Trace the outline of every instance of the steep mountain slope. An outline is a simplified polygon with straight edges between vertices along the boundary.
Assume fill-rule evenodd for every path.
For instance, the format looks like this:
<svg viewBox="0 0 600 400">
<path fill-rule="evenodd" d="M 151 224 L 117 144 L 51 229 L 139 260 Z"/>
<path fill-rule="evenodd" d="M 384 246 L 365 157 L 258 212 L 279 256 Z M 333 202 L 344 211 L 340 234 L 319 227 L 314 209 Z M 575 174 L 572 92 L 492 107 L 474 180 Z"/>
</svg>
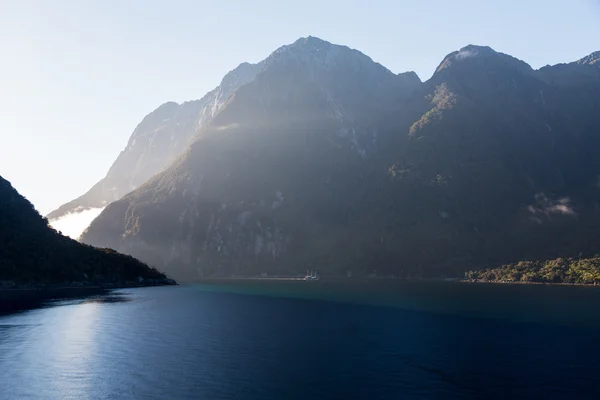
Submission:
<svg viewBox="0 0 600 400">
<path fill-rule="evenodd" d="M 135 281 L 139 278 L 162 281 L 166 279 L 163 274 L 131 257 L 119 254 L 109 249 L 97 249 L 77 242 L 61 235 L 48 227 L 47 221 L 38 214 L 30 203 L 15 190 L 9 182 L 0 177 L 0 251 L 0 288 L 26 284 L 37 286 L 52 284 L 67 286 L 73 282 L 95 284 L 121 284 L 128 281 Z"/>
<path fill-rule="evenodd" d="M 187 147 L 196 131 L 207 123 L 219 110 L 229 97 L 237 88 L 253 79 L 263 66 L 259 64 L 243 63 L 224 77 L 220 85 L 201 99 L 180 104 L 169 102 L 162 105 L 144 118 L 134 131 L 130 138 L 126 147 L 119 155 L 104 178 L 83 195 L 51 212 L 47 217 L 54 220 L 72 212 L 78 212 L 91 208 L 100 208 L 120 198 L 145 182 L 152 176 L 161 171 L 177 158 Z"/>
<path fill-rule="evenodd" d="M 219 273 L 243 273 L 262 270 L 275 271 L 280 255 L 304 253 L 301 241 L 310 241 L 317 245 L 319 231 L 337 241 L 345 236 L 346 222 L 353 205 L 371 185 L 372 170 L 385 170 L 387 163 L 381 163 L 380 156 L 390 146 L 392 135 L 385 131 L 394 128 L 398 105 L 413 95 L 421 84 L 415 74 L 397 76 L 360 52 L 309 37 L 278 49 L 264 63 L 264 68 L 254 81 L 238 89 L 210 124 L 202 130 L 186 154 L 166 171 L 120 201 L 110 205 L 81 238 L 88 243 L 100 243 L 151 259 L 161 260 L 159 264 L 182 268 L 178 276 Z M 298 258 L 298 268 L 306 268 L 305 260 Z"/>
<path fill-rule="evenodd" d="M 600 241 L 592 232 L 599 226 L 598 181 L 600 166 L 597 155 L 600 93 L 593 60 L 572 64 L 591 81 L 583 86 L 559 65 L 536 71 L 521 61 L 483 46 L 469 46 L 446 56 L 430 80 L 422 84 L 413 73 L 395 75 L 359 52 L 309 37 L 274 51 L 254 80 L 236 90 L 213 120 L 201 130 L 185 154 L 162 173 L 106 209 L 81 237 L 85 242 L 114 248 L 156 263 L 181 278 L 214 275 L 297 272 L 316 267 L 324 274 L 366 273 L 436 276 L 527 258 L 548 258 L 598 251 Z M 548 77 L 564 75 L 558 83 Z"/>
<path fill-rule="evenodd" d="M 541 71 L 534 71 L 523 62 L 484 47 L 469 46 L 448 56 L 424 88 L 432 103 L 410 130 L 411 142 L 393 168 L 396 196 L 409 192 L 419 203 L 404 198 L 396 199 L 387 217 L 404 225 L 413 223 L 415 227 L 399 229 L 406 239 L 423 253 L 405 249 L 403 259 L 410 259 L 429 273 L 455 270 L 466 265 L 477 267 L 525 259 L 547 258 L 596 252 L 600 245 L 593 232 L 599 226 L 597 181 L 600 170 L 597 154 L 600 138 L 597 127 L 600 120 L 597 113 L 600 92 L 574 83 L 569 86 L 549 85 Z M 404 204 L 398 213 L 398 203 Z"/>
</svg>

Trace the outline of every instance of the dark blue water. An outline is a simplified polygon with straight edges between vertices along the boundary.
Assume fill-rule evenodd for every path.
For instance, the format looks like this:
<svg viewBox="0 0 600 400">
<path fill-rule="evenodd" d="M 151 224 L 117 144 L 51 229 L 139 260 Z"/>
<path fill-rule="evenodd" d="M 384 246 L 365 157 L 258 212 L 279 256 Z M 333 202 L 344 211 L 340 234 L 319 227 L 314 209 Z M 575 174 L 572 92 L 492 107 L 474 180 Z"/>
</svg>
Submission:
<svg viewBox="0 0 600 400">
<path fill-rule="evenodd" d="M 600 398 L 600 290 L 593 288 L 453 284 L 371 284 L 364 286 L 298 282 L 257 282 L 232 284 L 122 290 L 94 298 L 59 302 L 48 307 L 0 317 L 0 399 L 271 399 L 529 398 Z M 295 298 L 281 298 L 282 293 Z"/>
</svg>

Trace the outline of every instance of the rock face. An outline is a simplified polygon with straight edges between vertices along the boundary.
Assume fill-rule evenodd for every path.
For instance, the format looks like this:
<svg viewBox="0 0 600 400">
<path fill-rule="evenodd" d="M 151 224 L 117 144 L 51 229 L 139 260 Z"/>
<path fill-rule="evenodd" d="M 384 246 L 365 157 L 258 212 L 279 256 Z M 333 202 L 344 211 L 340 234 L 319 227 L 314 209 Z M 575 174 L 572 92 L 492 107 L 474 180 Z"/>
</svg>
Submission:
<svg viewBox="0 0 600 400">
<path fill-rule="evenodd" d="M 146 258 L 161 259 L 160 264 L 183 269 L 174 273 L 180 276 L 255 272 L 271 266 L 281 255 L 296 251 L 293 247 L 294 235 L 314 240 L 324 219 L 338 224 L 343 221 L 352 200 L 348 199 L 345 210 L 337 210 L 339 196 L 357 196 L 355 183 L 367 178 L 365 172 L 370 160 L 377 160 L 379 146 L 387 147 L 387 136 L 379 136 L 389 126 L 378 121 L 397 118 L 391 114 L 418 89 L 421 83 L 416 75 L 397 76 L 360 52 L 313 38 L 306 38 L 279 49 L 264 61 L 264 67 L 255 80 L 237 90 L 211 122 L 198 132 L 196 139 L 182 158 L 139 190 L 110 205 L 106 215 L 111 217 L 98 219 L 83 237 L 84 241 L 109 243 L 112 247 L 135 253 L 142 248 Z M 144 228 L 141 216 L 157 212 L 165 224 L 159 232 Z M 163 204 L 154 202 L 154 190 L 160 191 Z M 297 224 L 299 215 L 303 221 L 298 231 L 287 224 Z M 112 231 L 108 236 L 94 234 L 106 230 Z M 165 248 L 162 240 L 168 237 Z"/>
<path fill-rule="evenodd" d="M 261 68 L 261 64 L 244 63 L 228 73 L 223 79 L 220 85 L 201 99 L 180 104 L 169 102 L 162 105 L 144 118 L 134 131 L 130 138 L 126 147 L 119 155 L 104 178 L 83 195 L 51 212 L 46 218 L 53 220 L 72 212 L 78 212 L 92 208 L 101 208 L 123 196 L 141 185 L 154 175 L 168 166 L 186 149 L 196 131 L 207 123 L 220 109 L 228 98 L 237 88 L 253 79 Z"/>
<path fill-rule="evenodd" d="M 445 57 L 432 78 L 423 84 L 414 73 L 394 74 L 360 52 L 309 36 L 277 50 L 261 63 L 260 72 L 233 91 L 216 113 L 198 130 L 182 156 L 142 186 L 107 207 L 82 236 L 83 242 L 119 250 L 154 263 L 183 280 L 212 275 L 301 272 L 309 268 L 328 274 L 368 274 L 437 276 L 524 258 L 549 258 L 598 251 L 600 239 L 593 233 L 599 222 L 599 162 L 600 80 L 594 54 L 575 63 L 534 70 L 524 62 L 486 47 L 470 45 Z"/>
<path fill-rule="evenodd" d="M 92 285 L 101 285 L 116 286 L 136 283 L 140 280 L 149 284 L 174 284 L 174 281 L 168 280 L 165 275 L 133 258 L 116 252 L 110 249 L 98 249 L 79 243 L 60 234 L 48 227 L 47 221 L 40 216 L 30 203 L 15 190 L 9 182 L 0 177 L 0 256 L 0 289 L 31 287 L 35 288 L 52 286 L 69 287 L 78 287 Z"/>
</svg>

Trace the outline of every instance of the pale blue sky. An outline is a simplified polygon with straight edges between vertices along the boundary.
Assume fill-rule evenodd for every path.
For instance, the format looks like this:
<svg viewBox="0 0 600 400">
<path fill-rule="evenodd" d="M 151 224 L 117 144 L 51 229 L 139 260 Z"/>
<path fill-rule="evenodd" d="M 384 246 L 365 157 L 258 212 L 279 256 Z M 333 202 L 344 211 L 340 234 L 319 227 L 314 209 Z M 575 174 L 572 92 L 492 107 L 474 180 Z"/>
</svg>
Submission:
<svg viewBox="0 0 600 400">
<path fill-rule="evenodd" d="M 448 0 L 372 0 L 368 1 L 338 0 L 163 0 L 0 0 L 0 173 L 44 213 L 81 194 L 104 175 L 142 117 L 167 100 L 182 101 L 199 98 L 218 84 L 223 75 L 243 61 L 257 62 L 278 47 L 309 35 L 358 49 L 395 72 L 414 70 L 425 81 L 446 54 L 468 44 L 487 45 L 526 61 L 535 68 L 548 64 L 572 61 L 600 49 L 600 0 L 522 0 L 516 1 Z"/>
</svg>

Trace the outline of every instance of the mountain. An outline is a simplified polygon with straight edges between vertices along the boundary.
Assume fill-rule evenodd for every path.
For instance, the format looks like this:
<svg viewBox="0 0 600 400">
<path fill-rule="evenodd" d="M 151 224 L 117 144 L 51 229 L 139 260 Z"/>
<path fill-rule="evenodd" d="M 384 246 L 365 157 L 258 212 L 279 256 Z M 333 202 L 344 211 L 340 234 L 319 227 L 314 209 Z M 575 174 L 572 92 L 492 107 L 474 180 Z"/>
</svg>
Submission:
<svg viewBox="0 0 600 400">
<path fill-rule="evenodd" d="M 600 167 L 597 151 L 600 139 L 597 128 L 600 119 L 596 111 L 600 103 L 599 80 L 593 81 L 593 86 L 581 86 L 576 79 L 553 85 L 547 78 L 549 70 L 534 71 L 523 62 L 485 47 L 468 46 L 448 56 L 425 85 L 424 92 L 431 103 L 410 130 L 411 142 L 396 165 L 395 194 L 410 190 L 412 197 L 419 199 L 417 204 L 405 199 L 403 210 L 412 210 L 392 218 L 405 224 L 412 220 L 419 228 L 403 230 L 417 248 L 428 249 L 420 254 L 413 252 L 413 263 L 422 266 L 429 273 L 442 273 L 467 266 L 476 268 L 528 259 L 542 259 L 595 253 L 600 247 L 594 231 L 598 226 L 598 179 Z M 563 65 L 548 69 L 564 69 Z"/>
<path fill-rule="evenodd" d="M 7 180 L 0 177 L 0 254 L 0 289 L 25 286 L 42 287 L 49 285 L 61 286 L 82 285 L 120 285 L 130 282 L 137 282 L 139 278 L 157 282 L 167 282 L 165 275 L 130 256 L 119 254 L 110 249 L 97 249 L 65 237 L 48 227 L 48 222 L 37 213 L 30 202 L 20 195 Z"/>
<path fill-rule="evenodd" d="M 196 140 L 182 157 L 167 170 L 118 202 L 111 204 L 82 238 L 90 243 L 95 242 L 134 253 L 140 248 L 146 259 L 156 259 L 161 265 L 182 266 L 179 276 L 196 275 L 198 266 L 206 265 L 201 274 L 246 272 L 254 268 L 266 268 L 265 262 L 298 250 L 289 247 L 295 235 L 314 242 L 320 225 L 331 221 L 332 237 L 344 230 L 345 210 L 339 210 L 339 196 L 348 196 L 346 208 L 363 190 L 355 183 L 368 180 L 364 167 L 372 168 L 369 160 L 377 161 L 378 147 L 387 148 L 386 135 L 379 137 L 382 130 L 392 129 L 379 121 L 394 120 L 396 105 L 406 101 L 422 83 L 415 75 L 397 76 L 358 51 L 309 37 L 278 49 L 264 61 L 264 67 L 255 80 L 239 88 L 209 124 L 198 132 Z M 160 192 L 161 201 L 156 201 L 154 192 Z"/>
<path fill-rule="evenodd" d="M 550 84 L 560 86 L 564 88 L 578 88 L 589 85 L 595 86 L 600 78 L 600 51 L 593 53 L 574 62 L 543 67 L 539 71 L 540 78 Z"/>
<path fill-rule="evenodd" d="M 198 129 L 204 125 L 217 113 L 228 98 L 237 88 L 253 79 L 261 68 L 261 64 L 243 63 L 226 75 L 219 86 L 205 95 L 202 99 L 178 104 L 174 102 L 165 103 L 145 117 L 136 128 L 130 138 L 126 147 L 119 155 L 104 178 L 93 186 L 90 190 L 81 196 L 61 206 L 46 216 L 52 221 L 71 213 L 81 212 L 92 208 L 101 208 L 120 198 L 145 182 L 154 175 L 161 171 L 177 158 L 187 147 L 191 139 Z"/>
<path fill-rule="evenodd" d="M 470 45 L 446 56 L 430 80 L 422 83 L 414 73 L 395 74 L 358 51 L 308 36 L 277 50 L 266 59 L 257 77 L 237 88 L 210 121 L 199 129 L 185 152 L 165 170 L 105 209 L 82 236 L 84 242 L 118 250 L 155 263 L 182 280 L 212 275 L 286 274 L 318 268 L 323 275 L 368 274 L 411 276 L 449 276 L 473 268 L 487 267 L 528 258 L 549 258 L 595 252 L 600 246 L 594 231 L 600 221 L 598 198 L 600 166 L 597 155 L 600 94 L 593 55 L 576 63 L 533 70 L 527 63 L 487 47 Z M 570 77 L 582 74 L 590 81 L 585 85 Z"/>
</svg>

